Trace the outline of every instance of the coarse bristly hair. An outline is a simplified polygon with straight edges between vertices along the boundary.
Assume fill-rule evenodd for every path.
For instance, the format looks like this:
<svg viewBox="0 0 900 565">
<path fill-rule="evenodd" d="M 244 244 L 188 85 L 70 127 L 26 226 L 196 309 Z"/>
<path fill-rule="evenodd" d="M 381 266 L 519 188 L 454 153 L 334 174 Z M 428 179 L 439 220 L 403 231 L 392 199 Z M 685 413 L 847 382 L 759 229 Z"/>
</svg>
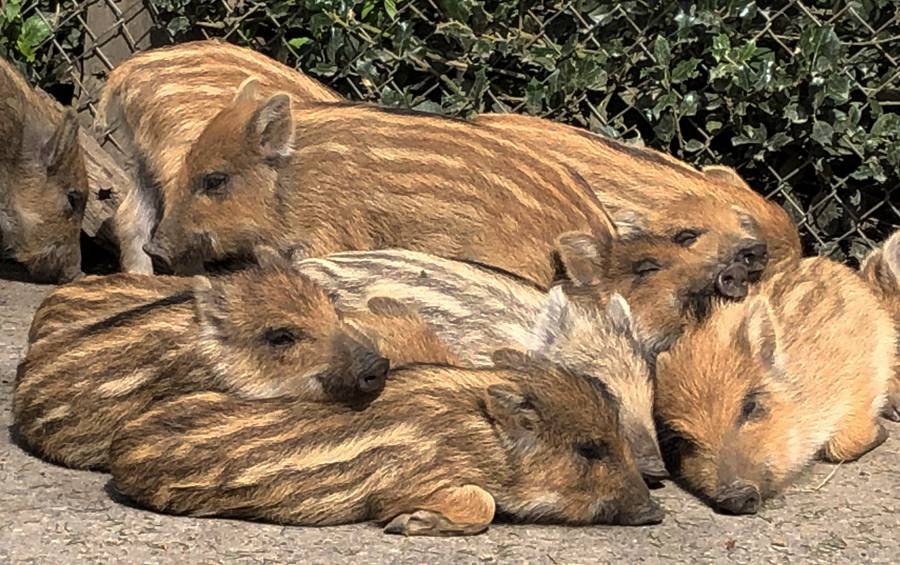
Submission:
<svg viewBox="0 0 900 565">
<path fill-rule="evenodd" d="M 737 513 L 757 512 L 762 499 L 780 492 L 817 454 L 833 462 L 854 460 L 883 442 L 887 434 L 877 419 L 896 361 L 896 333 L 891 317 L 859 277 L 846 267 L 823 258 L 804 259 L 796 270 L 777 274 L 746 302 L 719 306 L 705 323 L 691 330 L 658 360 L 656 410 L 663 425 L 660 435 L 664 456 L 685 483 L 722 511 Z"/>
<path fill-rule="evenodd" d="M 572 524 L 658 522 L 663 516 L 642 481 L 620 432 L 615 401 L 592 381 L 508 349 L 497 353 L 497 364 L 509 368 L 477 370 L 421 365 L 393 371 L 389 387 L 363 411 L 279 400 L 248 402 L 226 395 L 207 393 L 188 395 L 157 405 L 122 428 L 111 446 L 111 468 L 116 488 L 142 505 L 160 511 L 201 516 L 229 516 L 301 525 L 332 525 L 368 520 L 389 523 L 386 530 L 393 533 L 447 535 L 482 532 L 492 520 L 496 510 L 516 520 Z"/>
</svg>

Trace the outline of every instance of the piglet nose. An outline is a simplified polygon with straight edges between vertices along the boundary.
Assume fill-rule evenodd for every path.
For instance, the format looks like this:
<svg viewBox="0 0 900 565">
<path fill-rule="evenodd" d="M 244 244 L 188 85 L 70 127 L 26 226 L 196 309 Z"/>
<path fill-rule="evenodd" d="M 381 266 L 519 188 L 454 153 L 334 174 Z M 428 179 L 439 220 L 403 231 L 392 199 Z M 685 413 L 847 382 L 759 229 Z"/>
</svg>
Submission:
<svg viewBox="0 0 900 565">
<path fill-rule="evenodd" d="M 367 394 L 372 394 L 380 392 L 384 388 L 390 366 L 389 360 L 378 356 L 373 362 L 360 372 L 357 378 L 357 387 L 360 392 Z"/>
<path fill-rule="evenodd" d="M 725 513 L 739 515 L 757 513 L 761 504 L 761 496 L 759 490 L 752 484 L 738 482 L 730 485 L 720 490 L 715 497 L 715 505 L 718 510 Z"/>
<path fill-rule="evenodd" d="M 743 299 L 748 294 L 748 286 L 749 274 L 746 266 L 739 263 L 734 263 L 722 270 L 716 278 L 716 288 L 719 293 L 727 298 L 738 299 Z"/>
</svg>

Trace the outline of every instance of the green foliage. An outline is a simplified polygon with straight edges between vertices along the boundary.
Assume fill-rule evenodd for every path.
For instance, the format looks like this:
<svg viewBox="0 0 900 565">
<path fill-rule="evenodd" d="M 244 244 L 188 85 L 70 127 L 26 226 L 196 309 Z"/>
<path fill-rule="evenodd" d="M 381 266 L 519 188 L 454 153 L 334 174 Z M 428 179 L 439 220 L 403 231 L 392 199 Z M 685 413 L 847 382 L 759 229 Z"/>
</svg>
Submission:
<svg viewBox="0 0 900 565">
<path fill-rule="evenodd" d="M 698 165 L 721 163 L 737 167 L 752 186 L 782 202 L 800 224 L 811 250 L 858 258 L 865 250 L 866 238 L 877 241 L 900 224 L 900 74 L 900 8 L 891 0 L 802 1 L 702 0 L 698 2 L 570 0 L 426 0 L 149 0 L 158 14 L 158 26 L 175 42 L 214 34 L 263 51 L 316 77 L 351 98 L 461 116 L 490 111 L 527 112 L 664 150 Z M 34 50 L 45 30 L 24 20 L 17 14 L 0 18 L 0 49 L 15 49 L 15 57 L 30 62 L 43 56 Z M 16 11 L 17 1 L 9 0 L 4 11 Z"/>
</svg>

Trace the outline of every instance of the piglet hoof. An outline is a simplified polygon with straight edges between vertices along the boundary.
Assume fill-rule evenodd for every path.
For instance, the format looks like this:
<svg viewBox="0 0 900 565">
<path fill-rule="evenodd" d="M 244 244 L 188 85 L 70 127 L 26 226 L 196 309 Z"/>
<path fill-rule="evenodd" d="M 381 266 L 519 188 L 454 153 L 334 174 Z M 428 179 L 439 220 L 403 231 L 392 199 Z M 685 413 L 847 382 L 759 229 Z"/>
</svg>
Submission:
<svg viewBox="0 0 900 565">
<path fill-rule="evenodd" d="M 487 530 L 487 525 L 470 525 L 472 526 L 454 524 L 441 514 L 426 510 L 419 510 L 412 513 L 401 514 L 394 518 L 384 529 L 384 533 L 408 536 L 449 536 L 474 535 Z"/>
<path fill-rule="evenodd" d="M 881 417 L 894 422 L 900 422 L 900 392 L 896 392 L 889 395 L 886 403 L 882 410 Z"/>
</svg>

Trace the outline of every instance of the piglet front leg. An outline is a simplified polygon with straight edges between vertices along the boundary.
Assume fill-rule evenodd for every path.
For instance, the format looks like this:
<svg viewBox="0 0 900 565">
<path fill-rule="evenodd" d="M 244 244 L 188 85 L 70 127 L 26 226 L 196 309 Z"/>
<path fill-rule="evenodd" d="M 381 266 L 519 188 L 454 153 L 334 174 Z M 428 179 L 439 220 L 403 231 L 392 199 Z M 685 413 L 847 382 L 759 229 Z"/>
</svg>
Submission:
<svg viewBox="0 0 900 565">
<path fill-rule="evenodd" d="M 493 497 L 479 486 L 467 485 L 462 487 L 454 487 L 441 490 L 435 493 L 420 505 L 414 511 L 397 515 L 384 528 L 385 533 L 409 536 L 417 535 L 426 536 L 452 536 L 475 535 L 486 531 L 494 516 L 495 506 Z"/>
</svg>

